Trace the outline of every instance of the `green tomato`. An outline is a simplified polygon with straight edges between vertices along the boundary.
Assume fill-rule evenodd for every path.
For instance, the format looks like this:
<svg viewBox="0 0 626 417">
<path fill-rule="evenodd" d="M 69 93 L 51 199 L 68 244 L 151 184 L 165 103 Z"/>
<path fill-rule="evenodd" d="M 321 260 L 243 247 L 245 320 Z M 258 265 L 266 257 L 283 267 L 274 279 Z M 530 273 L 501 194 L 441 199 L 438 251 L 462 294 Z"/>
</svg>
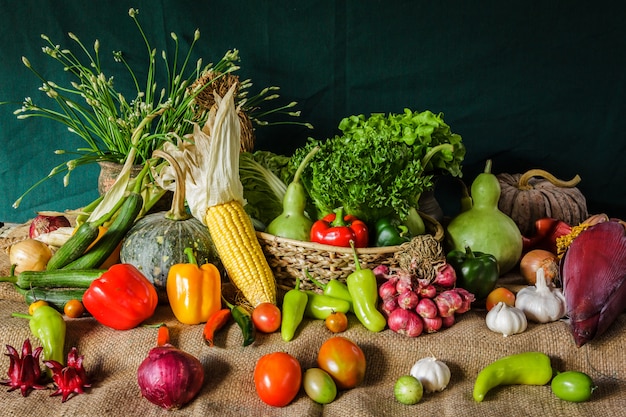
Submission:
<svg viewBox="0 0 626 417">
<path fill-rule="evenodd" d="M 597 388 L 594 384 L 593 380 L 585 373 L 576 371 L 568 371 L 559 373 L 552 379 L 551 388 L 554 394 L 560 399 L 573 402 L 583 402 L 588 400 L 591 396 L 593 391 Z"/>
<path fill-rule="evenodd" d="M 411 405 L 416 404 L 422 399 L 423 393 L 423 386 L 419 380 L 411 375 L 405 375 L 398 378 L 394 386 L 394 395 L 397 401 L 403 404 Z"/>
<path fill-rule="evenodd" d="M 320 368 L 310 368 L 305 371 L 303 379 L 303 386 L 306 393 L 312 400 L 320 404 L 327 404 L 332 402 L 336 398 L 337 392 L 337 386 L 333 379 L 327 372 Z"/>
</svg>

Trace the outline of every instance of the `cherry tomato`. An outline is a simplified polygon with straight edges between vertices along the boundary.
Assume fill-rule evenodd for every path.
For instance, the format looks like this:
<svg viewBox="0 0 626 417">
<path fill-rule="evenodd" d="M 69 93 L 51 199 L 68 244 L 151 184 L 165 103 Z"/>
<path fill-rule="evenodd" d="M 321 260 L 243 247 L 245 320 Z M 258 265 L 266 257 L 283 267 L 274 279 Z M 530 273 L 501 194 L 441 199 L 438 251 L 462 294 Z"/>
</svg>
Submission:
<svg viewBox="0 0 626 417">
<path fill-rule="evenodd" d="M 337 392 L 337 387 L 331 376 L 325 371 L 319 368 L 310 368 L 305 371 L 303 379 L 303 386 L 306 393 L 312 400 L 320 404 L 327 404 L 331 402 L 336 398 Z"/>
<path fill-rule="evenodd" d="M 559 398 L 567 401 L 576 402 L 583 402 L 588 400 L 591 396 L 593 391 L 597 388 L 591 378 L 586 373 L 575 371 L 565 371 L 567 372 L 558 373 L 553 379 L 551 383 L 551 388 L 554 394 Z"/>
<path fill-rule="evenodd" d="M 515 305 L 515 294 L 511 291 L 504 287 L 498 287 L 489 293 L 486 299 L 486 308 L 489 312 L 499 302 L 503 302 L 511 307 Z"/>
<path fill-rule="evenodd" d="M 318 353 L 317 362 L 319 367 L 329 373 L 334 380 L 338 389 L 347 389 L 354 388 L 363 381 L 365 375 L 366 365 L 366 360 L 363 352 L 359 346 L 352 341 L 342 336 L 333 336 L 323 343 Z"/>
<path fill-rule="evenodd" d="M 33 315 L 33 312 L 38 308 L 42 306 L 46 306 L 50 304 L 44 300 L 37 300 L 30 304 L 29 307 L 28 311 L 30 315 Z"/>
<path fill-rule="evenodd" d="M 344 331 L 348 328 L 348 319 L 346 314 L 342 312 L 332 312 L 325 320 L 325 325 L 327 329 L 334 333 L 340 333 Z"/>
<path fill-rule="evenodd" d="M 82 302 L 78 299 L 74 299 L 68 301 L 64 306 L 64 313 L 67 317 L 72 318 L 77 318 L 82 316 L 85 312 L 85 308 Z"/>
<path fill-rule="evenodd" d="M 288 405 L 295 397 L 300 390 L 302 379 L 302 373 L 300 363 L 296 358 L 285 352 L 275 352 L 264 355 L 258 360 L 254 370 L 254 380 L 256 391 L 261 400 L 270 406 L 281 407 Z"/>
<path fill-rule="evenodd" d="M 281 325 L 281 309 L 272 303 L 265 302 L 256 306 L 253 310 L 251 316 L 256 329 L 263 333 L 272 333 L 278 330 Z"/>
</svg>

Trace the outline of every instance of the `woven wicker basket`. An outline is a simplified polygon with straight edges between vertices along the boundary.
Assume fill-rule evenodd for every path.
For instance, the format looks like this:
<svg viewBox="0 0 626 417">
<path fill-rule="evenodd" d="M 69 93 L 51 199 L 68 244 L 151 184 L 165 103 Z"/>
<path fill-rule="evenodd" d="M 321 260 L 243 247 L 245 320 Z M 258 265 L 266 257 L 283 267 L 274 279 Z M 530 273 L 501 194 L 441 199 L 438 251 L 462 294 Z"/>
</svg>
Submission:
<svg viewBox="0 0 626 417">
<path fill-rule="evenodd" d="M 354 259 L 354 254 L 351 248 L 347 248 L 282 238 L 263 232 L 257 232 L 257 236 L 270 266 L 274 273 L 278 289 L 284 291 L 294 288 L 297 276 L 300 278 L 300 288 L 306 290 L 318 289 L 314 283 L 306 279 L 305 269 L 318 281 L 325 283 L 332 279 L 338 279 L 345 282 L 346 277 L 355 270 Z M 398 262 L 395 255 L 403 246 L 360 248 L 356 250 L 362 268 L 373 268 L 381 264 L 396 266 Z M 440 223 L 430 216 L 420 212 L 426 226 L 427 232 L 432 235 L 437 241 L 442 242 L 444 235 L 444 230 Z"/>
</svg>

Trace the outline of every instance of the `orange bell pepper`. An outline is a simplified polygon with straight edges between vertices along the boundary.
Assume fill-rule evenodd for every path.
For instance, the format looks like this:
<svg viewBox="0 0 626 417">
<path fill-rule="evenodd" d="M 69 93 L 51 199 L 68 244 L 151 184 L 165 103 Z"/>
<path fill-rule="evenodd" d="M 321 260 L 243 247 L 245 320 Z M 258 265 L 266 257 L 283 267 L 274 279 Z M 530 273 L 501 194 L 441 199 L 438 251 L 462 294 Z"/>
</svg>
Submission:
<svg viewBox="0 0 626 417">
<path fill-rule="evenodd" d="M 166 290 L 171 309 L 178 321 L 184 324 L 198 324 L 207 321 L 211 315 L 221 309 L 221 278 L 220 273 L 216 266 L 210 263 L 199 266 L 191 248 L 186 248 L 184 252 L 189 257 L 189 263 L 181 263 L 173 265 L 169 268 L 166 284 Z"/>
</svg>

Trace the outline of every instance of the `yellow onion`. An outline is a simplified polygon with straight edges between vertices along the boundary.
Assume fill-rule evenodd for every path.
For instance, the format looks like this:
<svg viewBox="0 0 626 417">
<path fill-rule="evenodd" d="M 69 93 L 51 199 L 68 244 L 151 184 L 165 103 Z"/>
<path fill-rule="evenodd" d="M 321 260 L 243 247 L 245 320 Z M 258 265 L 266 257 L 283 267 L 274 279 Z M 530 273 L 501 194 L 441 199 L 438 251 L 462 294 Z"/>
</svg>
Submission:
<svg viewBox="0 0 626 417">
<path fill-rule="evenodd" d="M 44 270 L 52 255 L 52 251 L 46 244 L 34 239 L 26 239 L 12 245 L 9 250 L 9 256 L 10 264 L 15 266 L 15 273 L 19 273 L 25 271 L 39 271 Z"/>
<path fill-rule="evenodd" d="M 536 275 L 539 268 L 543 269 L 545 275 L 546 283 L 549 285 L 558 279 L 559 269 L 558 263 L 559 261 L 557 255 L 549 251 L 541 249 L 534 249 L 525 254 L 520 261 L 520 272 L 525 281 L 530 285 L 536 285 Z"/>
</svg>

